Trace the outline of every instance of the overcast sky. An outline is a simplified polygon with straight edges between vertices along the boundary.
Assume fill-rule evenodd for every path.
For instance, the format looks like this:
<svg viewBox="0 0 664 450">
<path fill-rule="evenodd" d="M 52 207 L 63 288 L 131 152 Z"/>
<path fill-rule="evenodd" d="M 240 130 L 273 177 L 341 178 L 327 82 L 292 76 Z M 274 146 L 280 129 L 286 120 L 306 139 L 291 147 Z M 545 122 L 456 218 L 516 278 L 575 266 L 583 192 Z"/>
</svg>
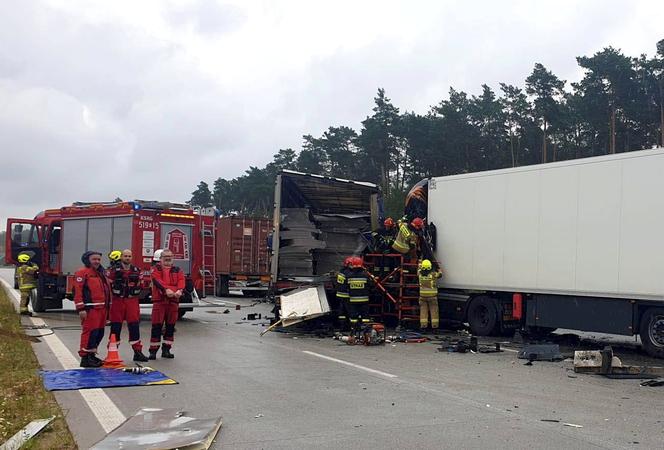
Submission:
<svg viewBox="0 0 664 450">
<path fill-rule="evenodd" d="M 629 55 L 654 54 L 655 43 L 664 37 L 664 1 L 340 1 L 140 1 L 4 0 L 0 16 L 0 150 L 4 167 L 0 179 L 0 222 L 8 216 L 33 217 L 38 211 L 82 201 L 142 198 L 185 202 L 200 179 L 211 182 L 219 176 L 230 178 L 240 175 L 249 165 L 263 166 L 279 148 L 300 148 L 302 134 L 320 135 L 329 125 L 347 125 L 359 130 L 361 121 L 369 114 L 377 87 L 383 87 L 398 108 L 423 113 L 446 96 L 450 86 L 477 94 L 483 82 L 497 89 L 499 81 L 520 85 L 538 61 L 568 81 L 581 77 L 574 56 L 589 55 L 611 44 Z"/>
</svg>

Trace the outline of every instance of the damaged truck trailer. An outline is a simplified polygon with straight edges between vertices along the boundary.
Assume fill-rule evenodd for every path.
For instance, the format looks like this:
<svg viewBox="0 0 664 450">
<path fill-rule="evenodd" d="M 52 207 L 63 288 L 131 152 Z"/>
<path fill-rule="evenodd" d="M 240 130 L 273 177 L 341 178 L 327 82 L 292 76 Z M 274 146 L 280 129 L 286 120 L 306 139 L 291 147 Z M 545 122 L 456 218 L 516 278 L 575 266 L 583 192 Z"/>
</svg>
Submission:
<svg viewBox="0 0 664 450">
<path fill-rule="evenodd" d="M 374 184 L 283 170 L 276 178 L 271 261 L 271 288 L 274 293 L 281 293 L 301 286 L 325 285 L 329 294 L 334 288 L 332 274 L 339 270 L 345 257 L 352 255 L 361 255 L 367 246 L 367 233 L 376 228 L 381 214 L 382 204 L 379 187 Z M 327 295 L 333 303 L 335 297 Z"/>
<path fill-rule="evenodd" d="M 558 328 L 626 335 L 639 335 L 644 349 L 653 356 L 664 357 L 664 194 L 664 148 L 538 165 L 427 179 L 428 188 L 420 184 L 409 198 L 421 198 L 422 187 L 426 193 L 427 219 L 430 227 L 436 230 L 436 256 L 443 269 L 440 298 L 442 316 L 467 321 L 476 335 L 488 335 L 523 327 L 535 331 L 549 331 Z"/>
</svg>

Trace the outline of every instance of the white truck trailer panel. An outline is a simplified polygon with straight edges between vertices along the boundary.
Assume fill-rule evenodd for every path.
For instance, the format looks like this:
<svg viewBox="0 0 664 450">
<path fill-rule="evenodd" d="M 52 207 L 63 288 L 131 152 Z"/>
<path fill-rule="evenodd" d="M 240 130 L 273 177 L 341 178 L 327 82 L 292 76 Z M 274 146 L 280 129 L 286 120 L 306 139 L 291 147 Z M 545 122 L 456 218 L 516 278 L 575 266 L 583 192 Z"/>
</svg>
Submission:
<svg viewBox="0 0 664 450">
<path fill-rule="evenodd" d="M 437 256 L 444 270 L 441 286 L 451 288 L 542 293 L 664 300 L 664 148 L 540 165 L 430 179 L 428 198 L 428 220 L 437 226 Z"/>
</svg>

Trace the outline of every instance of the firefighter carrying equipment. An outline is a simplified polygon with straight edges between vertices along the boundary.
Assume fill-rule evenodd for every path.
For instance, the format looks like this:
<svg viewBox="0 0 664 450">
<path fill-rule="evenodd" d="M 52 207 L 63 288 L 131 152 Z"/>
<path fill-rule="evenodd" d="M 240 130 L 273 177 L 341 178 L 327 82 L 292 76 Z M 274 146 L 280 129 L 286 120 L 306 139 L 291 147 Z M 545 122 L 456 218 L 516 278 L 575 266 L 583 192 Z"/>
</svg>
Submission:
<svg viewBox="0 0 664 450">
<path fill-rule="evenodd" d="M 115 262 L 120 261 L 122 254 L 122 252 L 118 250 L 114 250 L 110 252 L 108 256 L 110 261 Z"/>
<path fill-rule="evenodd" d="M 139 268 L 131 264 L 128 269 L 124 269 L 121 264 L 114 264 L 108 271 L 108 277 L 111 282 L 111 286 L 113 295 L 122 298 L 138 297 L 141 291 L 141 284 L 140 282 L 141 272 Z"/>
<path fill-rule="evenodd" d="M 18 255 L 17 259 L 19 263 L 24 264 L 28 262 L 31 258 L 29 254 L 25 253 L 22 253 Z"/>
</svg>

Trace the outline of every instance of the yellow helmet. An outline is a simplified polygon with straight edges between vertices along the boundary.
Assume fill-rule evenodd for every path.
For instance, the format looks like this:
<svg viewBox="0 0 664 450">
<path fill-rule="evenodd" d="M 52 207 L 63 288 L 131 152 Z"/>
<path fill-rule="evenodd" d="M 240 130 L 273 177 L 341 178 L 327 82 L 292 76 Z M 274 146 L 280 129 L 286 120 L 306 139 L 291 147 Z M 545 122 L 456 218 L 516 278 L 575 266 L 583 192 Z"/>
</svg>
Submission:
<svg viewBox="0 0 664 450">
<path fill-rule="evenodd" d="M 27 263 L 31 259 L 30 255 L 29 255 L 25 253 L 20 253 L 17 258 L 18 262 L 23 263 Z"/>
<path fill-rule="evenodd" d="M 423 270 L 431 270 L 432 268 L 432 264 L 430 260 L 426 259 L 425 259 L 421 261 L 420 266 Z"/>
<path fill-rule="evenodd" d="M 108 256 L 111 262 L 112 261 L 113 262 L 121 260 L 122 252 L 118 250 L 114 250 L 110 252 Z"/>
</svg>

